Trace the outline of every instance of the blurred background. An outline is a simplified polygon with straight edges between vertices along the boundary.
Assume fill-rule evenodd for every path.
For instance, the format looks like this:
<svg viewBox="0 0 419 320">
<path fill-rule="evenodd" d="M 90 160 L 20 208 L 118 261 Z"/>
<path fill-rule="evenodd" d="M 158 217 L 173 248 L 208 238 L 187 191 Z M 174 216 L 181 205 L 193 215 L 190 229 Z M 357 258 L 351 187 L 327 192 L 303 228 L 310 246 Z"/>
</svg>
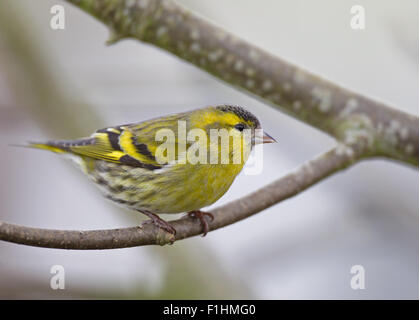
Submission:
<svg viewBox="0 0 419 320">
<path fill-rule="evenodd" d="M 419 211 L 418 207 L 419 173 L 413 168 L 378 159 L 361 163 L 320 183 L 301 194 L 247 219 L 207 235 L 177 242 L 173 245 L 99 251 L 72 251 L 37 248 L 0 242 L 0 298 L 52 298 L 207 299 L 245 298 L 278 299 L 320 299 L 419 298 Z M 61 1 L 0 0 L 0 220 L 28 226 L 61 229 L 103 229 L 137 225 L 144 219 L 138 213 L 123 210 L 104 200 L 94 186 L 71 165 L 52 153 L 11 147 L 7 144 L 34 140 L 72 138 L 89 135 L 98 128 L 143 120 L 153 117 L 209 105 L 227 103 L 244 105 L 258 116 L 267 131 L 280 142 L 264 148 L 264 171 L 256 176 L 240 175 L 229 191 L 215 206 L 245 195 L 282 176 L 305 161 L 332 147 L 335 142 L 323 133 L 291 118 L 222 83 L 200 70 L 163 51 L 134 40 L 124 40 L 112 46 L 104 45 L 109 35 L 105 26 L 78 9 Z M 385 102 L 419 116 L 419 2 L 414 0 L 395 1 L 273 0 L 184 1 L 185 6 L 241 37 L 281 57 L 353 90 Z M 356 32 L 350 28 L 350 8 L 356 4 L 364 5 L 366 12 L 366 30 Z M 365 290 L 354 290 L 350 288 L 351 266 L 359 264 L 365 268 Z M 65 30 L 52 30 L 50 9 L 55 3 L 65 7 Z M 50 289 L 51 268 L 54 264 L 65 267 L 65 290 Z"/>
</svg>

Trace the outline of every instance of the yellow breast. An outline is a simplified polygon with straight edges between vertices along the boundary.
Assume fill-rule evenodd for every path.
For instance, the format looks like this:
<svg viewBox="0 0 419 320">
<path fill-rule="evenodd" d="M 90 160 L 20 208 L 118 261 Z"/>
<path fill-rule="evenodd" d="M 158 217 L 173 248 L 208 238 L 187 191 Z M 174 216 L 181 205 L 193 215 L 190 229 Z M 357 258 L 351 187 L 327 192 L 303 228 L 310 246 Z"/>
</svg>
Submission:
<svg viewBox="0 0 419 320">
<path fill-rule="evenodd" d="M 218 164 L 214 165 L 208 164 L 190 164 L 178 165 L 155 172 L 144 169 L 118 165 L 103 161 L 97 161 L 94 169 L 88 174 L 108 198 L 120 204 L 134 209 L 150 211 L 156 213 L 176 213 L 187 212 L 203 208 L 212 204 L 225 194 L 242 168 L 243 164 Z"/>
</svg>

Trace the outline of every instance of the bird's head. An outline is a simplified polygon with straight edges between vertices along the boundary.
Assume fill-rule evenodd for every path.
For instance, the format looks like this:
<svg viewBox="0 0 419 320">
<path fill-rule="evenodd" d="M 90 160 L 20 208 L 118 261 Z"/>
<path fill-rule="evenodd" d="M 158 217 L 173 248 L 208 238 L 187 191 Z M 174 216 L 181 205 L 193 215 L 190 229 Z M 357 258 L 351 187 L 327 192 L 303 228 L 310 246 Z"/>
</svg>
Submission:
<svg viewBox="0 0 419 320">
<path fill-rule="evenodd" d="M 240 106 L 226 105 L 218 105 L 196 110 L 192 112 L 190 120 L 191 120 L 191 127 L 205 130 L 207 132 L 208 140 L 208 144 L 214 141 L 211 136 L 218 133 L 222 138 L 223 129 L 228 132 L 229 140 L 237 138 L 244 143 L 239 146 L 230 143 L 227 147 L 231 158 L 233 155 L 243 151 L 245 155 L 243 159 L 247 160 L 248 154 L 254 145 L 265 143 L 270 143 L 277 142 L 271 136 L 263 132 L 259 120 L 250 112 Z M 224 147 L 221 144 L 219 151 Z"/>
</svg>

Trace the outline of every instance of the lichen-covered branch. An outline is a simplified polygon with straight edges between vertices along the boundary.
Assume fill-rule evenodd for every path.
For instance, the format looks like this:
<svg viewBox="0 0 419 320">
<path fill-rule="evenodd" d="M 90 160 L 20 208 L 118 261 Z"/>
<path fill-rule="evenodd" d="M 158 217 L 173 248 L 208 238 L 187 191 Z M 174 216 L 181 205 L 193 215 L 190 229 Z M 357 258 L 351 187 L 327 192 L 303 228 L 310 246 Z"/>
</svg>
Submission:
<svg viewBox="0 0 419 320">
<path fill-rule="evenodd" d="M 0 240 L 26 245 L 51 248 L 74 249 L 109 249 L 158 244 L 162 245 L 177 240 L 188 238 L 202 233 L 201 225 L 198 220 L 191 217 L 184 217 L 171 223 L 177 231 L 175 239 L 170 234 L 150 224 L 141 227 L 107 230 L 79 231 L 53 230 L 25 227 L 7 223 L 0 221 Z M 345 168 L 357 160 L 361 150 L 341 145 L 332 150 L 304 164 L 295 171 L 247 196 L 227 204 L 212 211 L 215 220 L 209 222 L 210 230 L 215 230 L 237 222 L 257 213 L 275 204 L 299 193 L 321 180 L 334 173 Z"/>
<path fill-rule="evenodd" d="M 328 133 L 344 143 L 351 144 L 358 140 L 367 147 L 364 156 L 383 156 L 419 166 L 419 118 L 391 108 L 381 103 L 342 88 L 337 85 L 322 79 L 267 52 L 233 35 L 198 16 L 171 0 L 66 0 L 88 12 L 107 25 L 111 30 L 111 42 L 130 37 L 152 44 L 170 52 L 234 86 L 262 98 L 287 113 Z"/>
</svg>

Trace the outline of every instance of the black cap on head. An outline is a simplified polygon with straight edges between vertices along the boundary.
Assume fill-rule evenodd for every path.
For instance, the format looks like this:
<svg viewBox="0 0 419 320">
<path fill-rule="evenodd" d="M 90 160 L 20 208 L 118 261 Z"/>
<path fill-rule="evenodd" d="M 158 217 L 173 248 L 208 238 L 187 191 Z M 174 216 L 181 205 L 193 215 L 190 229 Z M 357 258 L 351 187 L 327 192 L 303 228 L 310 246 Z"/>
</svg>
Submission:
<svg viewBox="0 0 419 320">
<path fill-rule="evenodd" d="M 260 127 L 260 123 L 258 119 L 250 112 L 243 108 L 239 106 L 231 105 L 222 105 L 215 107 L 219 110 L 226 112 L 232 112 L 234 113 L 245 121 L 249 121 L 253 123 L 254 123 L 255 128 L 256 128 Z"/>
</svg>

